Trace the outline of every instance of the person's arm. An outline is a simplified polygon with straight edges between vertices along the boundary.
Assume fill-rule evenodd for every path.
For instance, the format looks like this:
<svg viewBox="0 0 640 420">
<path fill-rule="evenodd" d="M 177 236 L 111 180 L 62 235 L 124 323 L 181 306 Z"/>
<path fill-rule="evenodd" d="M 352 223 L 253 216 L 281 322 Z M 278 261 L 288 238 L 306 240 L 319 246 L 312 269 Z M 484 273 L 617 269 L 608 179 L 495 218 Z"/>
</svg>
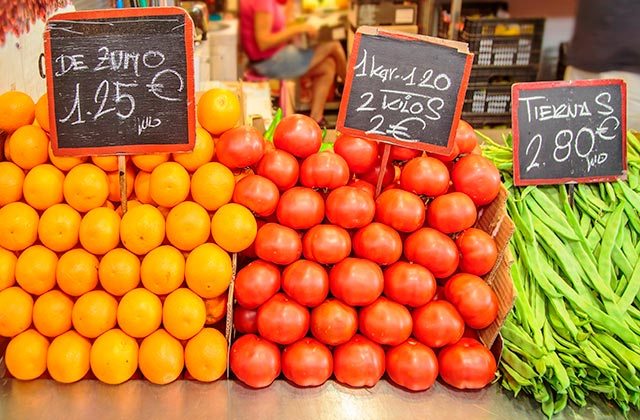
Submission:
<svg viewBox="0 0 640 420">
<path fill-rule="evenodd" d="M 266 12 L 256 12 L 254 16 L 254 23 L 256 42 L 261 51 L 264 51 L 289 42 L 297 35 L 306 33 L 313 37 L 318 32 L 315 28 L 309 25 L 303 24 L 291 25 L 276 33 L 272 33 L 271 30 L 273 18 L 271 14 Z"/>
</svg>

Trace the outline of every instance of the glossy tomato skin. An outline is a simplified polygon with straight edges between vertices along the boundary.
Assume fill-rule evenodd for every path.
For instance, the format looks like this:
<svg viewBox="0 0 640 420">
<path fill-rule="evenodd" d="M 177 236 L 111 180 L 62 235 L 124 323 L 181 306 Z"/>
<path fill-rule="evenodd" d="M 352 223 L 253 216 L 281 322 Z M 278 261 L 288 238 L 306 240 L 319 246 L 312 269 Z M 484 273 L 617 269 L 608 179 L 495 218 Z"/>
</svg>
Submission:
<svg viewBox="0 0 640 420">
<path fill-rule="evenodd" d="M 280 289 L 281 281 L 281 276 L 279 268 L 271 263 L 261 260 L 255 260 L 240 270 L 238 272 L 235 280 L 234 295 L 239 305 L 248 309 L 255 309 L 272 297 Z"/>
<path fill-rule="evenodd" d="M 463 338 L 456 343 L 443 348 L 438 355 L 438 361 L 440 372 L 440 376 L 444 382 L 458 389 L 480 389 L 492 382 L 495 377 L 496 367 L 496 362 L 494 357 L 490 351 L 478 341 L 471 338 Z"/>
<path fill-rule="evenodd" d="M 316 122 L 311 118 L 307 116 L 298 114 L 294 114 L 283 118 L 275 129 L 274 136 L 274 144 L 276 148 L 286 151 L 299 158 L 303 159 L 319 150 L 322 142 L 322 131 Z"/>
<path fill-rule="evenodd" d="M 242 336 L 235 341 L 231 347 L 230 356 L 230 368 L 240 381 L 249 386 L 255 388 L 261 388 L 269 386 L 279 375 L 281 370 L 281 358 L 280 351 L 276 345 L 271 342 L 253 334 L 248 334 Z"/>
<path fill-rule="evenodd" d="M 446 235 L 432 228 L 422 228 L 408 236 L 405 240 L 404 245 L 404 254 L 407 260 L 421 265 L 425 267 L 437 278 L 446 278 L 452 275 L 456 271 L 459 261 L 459 255 L 458 250 L 453 240 Z"/>
<path fill-rule="evenodd" d="M 425 205 L 421 198 L 415 194 L 399 189 L 389 189 L 381 193 L 376 200 L 376 214 L 375 219 L 379 222 L 391 227 L 400 232 L 412 232 L 423 226 L 425 218 Z"/>
<path fill-rule="evenodd" d="M 450 181 L 450 176 L 447 167 L 439 160 L 432 157 L 424 156 L 412 159 L 403 167 L 400 178 L 400 186 L 405 190 L 420 195 L 424 195 L 428 197 L 435 197 L 446 193 L 449 187 Z"/>
<path fill-rule="evenodd" d="M 371 170 L 367 172 L 360 175 L 360 179 L 369 183 L 375 187 L 377 183 L 380 172 L 380 165 L 378 164 Z M 395 168 L 392 162 L 389 161 L 385 168 L 382 185 L 383 189 L 393 183 L 395 179 Z"/>
<path fill-rule="evenodd" d="M 434 298 L 436 291 L 436 282 L 434 277 L 428 269 L 418 264 L 403 261 L 399 261 L 388 267 L 384 272 L 384 294 L 390 299 L 403 305 L 413 307 L 423 306 Z"/>
<path fill-rule="evenodd" d="M 302 164 L 300 170 L 300 181 L 302 185 L 306 187 L 332 190 L 348 183 L 350 178 L 349 168 L 346 161 L 338 154 L 329 151 L 325 151 L 312 154 L 305 159 Z"/>
<path fill-rule="evenodd" d="M 471 198 L 465 194 L 460 192 L 453 192 L 437 197 L 428 204 L 426 216 L 429 226 L 446 234 L 456 233 L 469 228 L 475 224 L 477 216 L 477 210 L 475 205 Z"/>
<path fill-rule="evenodd" d="M 472 274 L 482 276 L 490 272 L 493 268 L 497 259 L 498 254 L 496 244 L 493 238 L 485 232 L 479 229 L 473 228 L 469 228 L 461 233 L 456 239 L 456 245 L 460 252 L 459 271 Z"/>
<path fill-rule="evenodd" d="M 375 194 L 375 186 L 367 182 L 360 179 L 354 179 L 348 184 L 347 185 L 351 187 L 359 188 L 365 191 L 371 195 L 373 198 Z"/>
<path fill-rule="evenodd" d="M 374 302 L 382 293 L 384 286 L 384 280 L 382 271 L 376 263 L 365 259 L 355 258 L 345 258 L 331 269 L 329 276 L 330 284 L 330 290 L 333 296 L 350 306 L 365 306 Z"/>
<path fill-rule="evenodd" d="M 478 144 L 477 136 L 473 128 L 470 124 L 463 120 L 459 120 L 458 126 L 457 126 L 455 138 L 455 142 L 458 147 L 460 154 L 467 154 L 471 153 Z"/>
<path fill-rule="evenodd" d="M 492 202 L 497 196 L 500 190 L 501 180 L 499 171 L 491 161 L 480 155 L 471 154 L 467 156 L 462 157 L 454 166 L 451 176 L 455 190 L 467 194 L 477 206 L 483 206 Z"/>
<path fill-rule="evenodd" d="M 449 154 L 439 154 L 433 153 L 429 155 L 443 162 L 444 163 L 452 162 L 456 159 L 457 159 L 460 154 L 460 150 L 458 145 L 454 140 L 454 144 L 452 150 Z"/>
<path fill-rule="evenodd" d="M 233 202 L 240 204 L 246 207 L 259 217 L 269 217 L 276 209 L 280 194 L 276 185 L 270 180 L 259 175 L 248 175 L 236 183 L 233 194 Z"/>
<path fill-rule="evenodd" d="M 255 240 L 255 250 L 256 254 L 260 259 L 280 265 L 288 265 L 299 259 L 302 251 L 302 246 L 300 236 L 296 231 L 288 227 L 273 223 L 268 223 L 259 228 Z"/>
<path fill-rule="evenodd" d="M 265 154 L 258 164 L 256 169 L 256 173 L 269 179 L 277 186 L 280 191 L 284 191 L 294 187 L 297 183 L 299 175 L 299 164 L 296 158 L 289 153 L 283 150 L 274 150 Z"/>
<path fill-rule="evenodd" d="M 358 327 L 358 316 L 355 309 L 336 299 L 328 299 L 313 309 L 311 313 L 310 328 L 314 337 L 324 344 L 332 346 L 336 346 L 347 342 L 356 334 Z"/>
<path fill-rule="evenodd" d="M 303 306 L 314 307 L 322 303 L 327 297 L 329 290 L 329 280 L 328 275 L 324 267 L 315 262 L 307 260 L 298 260 L 285 268 L 282 275 L 282 288 L 287 295 Z"/>
<path fill-rule="evenodd" d="M 413 335 L 422 343 L 431 348 L 439 348 L 457 342 L 463 335 L 465 328 L 464 321 L 453 305 L 447 301 L 441 300 L 434 300 L 421 307 L 417 308 L 412 312 L 413 324 Z"/>
<path fill-rule="evenodd" d="M 282 371 L 286 378 L 298 386 L 307 387 L 312 387 L 321 385 L 329 379 L 333 372 L 333 357 L 331 351 L 323 344 L 312 338 L 304 338 L 284 348 L 282 355 Z"/>
<path fill-rule="evenodd" d="M 306 232 L 302 240 L 303 248 L 303 254 L 306 259 L 322 264 L 331 265 L 339 262 L 350 255 L 351 251 L 351 237 L 345 229 L 337 225 L 321 224 L 313 227 Z"/>
<path fill-rule="evenodd" d="M 255 128 L 248 126 L 240 126 L 229 130 L 222 134 L 216 144 L 216 156 L 219 162 L 231 169 L 248 167 L 260 161 L 265 151 L 265 146 L 264 139 Z"/>
<path fill-rule="evenodd" d="M 378 147 L 375 142 L 361 138 L 342 134 L 336 140 L 334 144 L 334 152 L 343 157 L 352 173 L 359 174 L 365 173 L 371 170 L 378 162 Z"/>
<path fill-rule="evenodd" d="M 298 230 L 305 230 L 321 223 L 324 218 L 325 206 L 322 195 L 310 188 L 302 187 L 295 187 L 286 191 L 281 195 L 276 212 L 279 223 L 290 228 Z"/>
<path fill-rule="evenodd" d="M 420 150 L 408 148 L 400 146 L 392 145 L 390 151 L 389 159 L 392 161 L 407 161 L 422 155 L 422 151 Z M 382 144 L 381 147 L 385 147 Z M 382 152 L 379 153 L 382 155 Z"/>
<path fill-rule="evenodd" d="M 412 338 L 411 338 L 403 343 L 388 350 L 386 354 L 386 371 L 392 381 L 399 385 L 412 391 L 422 391 L 431 387 L 436 381 L 438 374 L 438 363 L 437 358 L 433 350 Z"/>
<path fill-rule="evenodd" d="M 388 265 L 398 261 L 402 254 L 402 240 L 399 234 L 393 229 L 385 224 L 374 222 L 358 230 L 353 237 L 353 250 L 358 257 L 367 259 L 381 265 Z"/>
<path fill-rule="evenodd" d="M 487 327 L 496 319 L 498 311 L 498 302 L 496 294 L 486 282 L 481 278 L 472 274 L 463 273 L 452 276 L 445 285 L 445 298 L 454 305 L 468 326 L 474 329 L 482 329 Z"/>
<path fill-rule="evenodd" d="M 380 297 L 373 303 L 361 309 L 359 316 L 359 329 L 362 334 L 371 340 L 379 344 L 395 346 L 400 344 L 409 338 L 411 334 L 413 326 L 412 318 L 408 309 L 404 306 L 390 300 L 384 297 Z"/>
<path fill-rule="evenodd" d="M 282 293 L 278 293 L 266 302 L 258 309 L 257 320 L 257 328 L 261 336 L 275 343 L 286 345 L 290 344 L 304 337 L 308 331 L 310 314 L 308 310 Z"/>
<path fill-rule="evenodd" d="M 247 309 L 241 306 L 236 306 L 233 311 L 233 320 L 235 329 L 240 333 L 245 334 L 254 334 L 258 332 L 257 327 L 257 311 L 252 309 Z"/>
<path fill-rule="evenodd" d="M 360 228 L 369 224 L 373 220 L 375 213 L 375 203 L 372 195 L 359 188 L 344 186 L 331 191 L 326 200 L 326 214 L 327 218 L 331 223 L 342 227 L 348 229 Z"/>
<path fill-rule="evenodd" d="M 379 345 L 361 335 L 357 334 L 350 340 L 334 349 L 334 374 L 337 381 L 353 387 L 372 387 L 380 380 L 385 371 L 385 356 L 383 348 Z"/>
</svg>

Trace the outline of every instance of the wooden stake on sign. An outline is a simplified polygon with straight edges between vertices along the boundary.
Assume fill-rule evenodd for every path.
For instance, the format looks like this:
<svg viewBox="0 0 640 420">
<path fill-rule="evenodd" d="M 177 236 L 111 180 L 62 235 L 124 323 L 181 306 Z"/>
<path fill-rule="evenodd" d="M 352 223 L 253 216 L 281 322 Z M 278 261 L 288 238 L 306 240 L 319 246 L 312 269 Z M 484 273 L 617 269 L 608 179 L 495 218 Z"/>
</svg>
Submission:
<svg viewBox="0 0 640 420">
<path fill-rule="evenodd" d="M 119 182 L 121 203 L 121 207 L 123 215 L 127 212 L 127 191 L 126 168 L 126 157 L 123 155 L 118 155 L 118 162 Z"/>
<path fill-rule="evenodd" d="M 376 186 L 376 192 L 375 196 L 378 197 L 381 193 L 384 176 L 386 171 L 386 167 L 389 159 L 391 144 L 385 144 L 384 147 L 378 178 Z"/>
<path fill-rule="evenodd" d="M 574 196 L 576 184 L 574 183 L 570 183 L 568 186 L 568 200 L 569 204 L 572 209 L 574 208 Z"/>
<path fill-rule="evenodd" d="M 234 331 L 233 326 L 233 313 L 234 291 L 234 287 L 237 270 L 237 253 L 232 253 L 232 275 L 228 290 L 227 309 L 226 314 L 225 333 L 225 337 L 227 341 L 227 355 L 231 354 L 230 353 L 232 340 Z M 227 357 L 227 380 L 230 376 L 230 372 L 229 357 Z"/>
</svg>

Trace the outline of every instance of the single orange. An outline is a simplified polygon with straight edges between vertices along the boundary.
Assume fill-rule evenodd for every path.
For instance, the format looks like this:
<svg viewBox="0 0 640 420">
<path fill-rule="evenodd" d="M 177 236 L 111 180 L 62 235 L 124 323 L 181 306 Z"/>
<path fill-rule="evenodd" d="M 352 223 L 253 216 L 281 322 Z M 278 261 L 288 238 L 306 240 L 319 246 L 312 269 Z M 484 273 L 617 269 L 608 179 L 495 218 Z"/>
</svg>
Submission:
<svg viewBox="0 0 640 420">
<path fill-rule="evenodd" d="M 8 138 L 5 138 L 3 150 L 4 158 L 7 161 L 13 161 L 11 160 L 10 151 L 10 137 L 6 137 Z"/>
<path fill-rule="evenodd" d="M 102 257 L 99 266 L 99 282 L 106 291 L 115 296 L 121 296 L 136 288 L 140 281 L 140 261 L 138 256 L 123 248 L 117 248 L 110 251 Z"/>
<path fill-rule="evenodd" d="M 158 209 L 151 205 L 145 204 L 134 207 L 130 206 L 127 212 L 122 218 L 120 228 L 120 237 L 123 244 L 130 251 L 138 255 L 143 255 L 157 247 L 163 242 L 165 235 L 165 219 Z"/>
<path fill-rule="evenodd" d="M 164 329 L 160 329 L 151 334 L 142 341 L 139 351 L 139 368 L 146 379 L 155 384 L 162 385 L 172 382 L 178 378 L 184 368 L 184 351 L 180 342 L 169 334 Z"/>
<path fill-rule="evenodd" d="M 241 116 L 241 107 L 240 102 L 236 94 L 228 90 L 224 89 L 215 88 L 206 92 L 199 100 L 197 106 L 198 123 L 211 134 L 218 135 L 234 127 L 239 123 Z"/>
<path fill-rule="evenodd" d="M 167 296 L 164 302 L 163 311 L 163 324 L 167 331 L 176 338 L 181 340 L 185 340 L 189 339 L 198 333 L 203 327 L 206 321 L 206 311 L 204 303 L 202 299 L 192 291 L 186 288 L 179 288 Z"/>
<path fill-rule="evenodd" d="M 51 142 L 48 147 L 48 151 L 49 161 L 55 166 L 62 171 L 67 172 L 73 168 L 87 161 L 89 159 L 86 157 L 79 157 L 57 156 L 54 155 Z"/>
<path fill-rule="evenodd" d="M 48 148 L 49 140 L 45 131 L 38 127 L 28 125 L 19 128 L 10 136 L 9 148 L 11 160 L 23 169 L 28 170 L 47 161 L 48 157 Z"/>
<path fill-rule="evenodd" d="M 35 105 L 31 97 L 24 92 L 16 91 L 9 91 L 0 95 L 0 131 L 11 133 L 22 127 L 33 123 L 35 115 Z"/>
<path fill-rule="evenodd" d="M 83 378 L 88 372 L 90 368 L 90 361 L 91 343 L 75 331 L 68 331 L 54 339 L 49 346 L 47 356 L 47 369 L 52 378 L 58 382 L 65 383 L 73 383 Z"/>
<path fill-rule="evenodd" d="M 204 165 L 197 170 L 193 175 L 191 181 L 191 193 L 194 200 L 208 210 L 211 211 L 217 210 L 221 206 L 230 202 L 233 195 L 235 184 L 235 179 L 231 170 L 218 162 L 212 162 Z"/>
<path fill-rule="evenodd" d="M 98 283 L 98 270 L 99 262 L 96 256 L 80 248 L 76 248 L 69 251 L 62 255 L 58 262 L 56 272 L 56 277 L 58 285 L 62 291 L 72 296 L 80 296 L 94 289 Z"/>
<path fill-rule="evenodd" d="M 46 371 L 47 363 L 47 353 L 49 345 L 48 340 L 34 329 L 30 329 L 13 338 L 9 343 L 6 350 L 5 361 L 8 371 L 16 378 L 22 380 L 30 380 L 38 378 Z"/>
<path fill-rule="evenodd" d="M 23 190 L 23 185 L 25 177 L 24 171 L 17 165 L 11 162 L 6 161 L 4 162 L 0 162 L 0 192 L 0 207 L 12 202 L 21 201 Z"/>
<path fill-rule="evenodd" d="M 134 189 L 136 198 L 143 204 L 156 204 L 151 197 L 149 191 L 149 183 L 151 174 L 147 172 L 143 171 L 139 171 L 135 178 L 134 185 Z"/>
<path fill-rule="evenodd" d="M 118 171 L 118 157 L 114 155 L 107 155 L 103 156 L 91 156 L 92 163 L 100 168 L 105 172 Z"/>
<path fill-rule="evenodd" d="M 81 212 L 86 212 L 92 209 L 102 206 L 107 199 L 109 192 L 108 179 L 106 173 L 95 165 L 85 163 L 75 167 L 68 172 L 64 182 L 64 186 L 63 190 L 65 199 L 72 207 Z"/>
<path fill-rule="evenodd" d="M 27 292 L 34 295 L 41 295 L 50 290 L 55 286 L 56 270 L 58 259 L 56 253 L 41 245 L 34 245 L 24 250 L 18 257 L 15 270 L 16 282 Z"/>
<path fill-rule="evenodd" d="M 38 226 L 39 218 L 38 214 L 33 208 L 22 202 L 14 202 L 6 205 L 0 208 L 0 219 L 3 223 L 0 223 L 0 247 L 13 251 L 20 251 L 30 246 L 36 241 L 38 234 Z"/>
<path fill-rule="evenodd" d="M 121 202 L 121 191 L 120 184 L 119 171 L 115 171 L 107 172 L 107 174 L 109 185 L 109 193 L 108 200 L 115 202 Z M 125 174 L 126 184 L 126 188 L 127 198 L 131 197 L 134 189 L 135 177 L 135 169 L 131 166 L 127 166 Z"/>
<path fill-rule="evenodd" d="M 38 228 L 38 236 L 43 245 L 52 250 L 58 252 L 63 252 L 73 248 L 77 244 L 80 226 L 82 217 L 77 211 L 67 204 L 56 204 L 42 212 Z"/>
<path fill-rule="evenodd" d="M 117 247 L 120 240 L 120 227 L 121 219 L 115 211 L 105 207 L 98 207 L 85 214 L 79 226 L 79 239 L 82 247 L 91 253 L 97 255 L 102 255 Z"/>
<path fill-rule="evenodd" d="M 212 325 L 218 322 L 223 319 L 226 315 L 227 311 L 228 293 L 223 293 L 216 298 L 205 299 L 206 317 L 205 325 Z"/>
<path fill-rule="evenodd" d="M 154 154 L 132 155 L 131 160 L 135 166 L 141 170 L 149 173 L 153 171 L 156 167 L 162 163 L 169 161 L 170 155 L 171 154 L 166 153 L 162 154 Z"/>
<path fill-rule="evenodd" d="M 0 291 L 9 288 L 15 284 L 15 268 L 17 260 L 16 254 L 12 252 L 3 248 L 0 248 Z"/>
<path fill-rule="evenodd" d="M 47 337 L 56 337 L 70 330 L 72 323 L 72 310 L 74 303 L 67 295 L 58 290 L 51 290 L 38 297 L 35 302 L 33 308 L 33 323 L 38 332 Z"/>
<path fill-rule="evenodd" d="M 170 210 L 166 218 L 166 236 L 170 243 L 177 248 L 184 251 L 190 251 L 208 240 L 210 235 L 210 218 L 208 213 L 203 207 L 196 203 L 191 201 L 186 201 L 179 204 Z"/>
<path fill-rule="evenodd" d="M 165 162 L 156 167 L 151 173 L 149 184 L 149 193 L 154 202 L 161 206 L 169 207 L 173 207 L 185 200 L 189 193 L 190 187 L 190 179 L 189 174 L 186 169 L 176 162 Z"/>
<path fill-rule="evenodd" d="M 19 287 L 10 287 L 0 291 L 0 336 L 9 337 L 13 337 L 28 329 L 32 322 L 33 304 L 33 299 L 29 294 Z"/>
<path fill-rule="evenodd" d="M 23 189 L 23 195 L 26 202 L 37 210 L 44 210 L 63 201 L 63 184 L 65 177 L 62 171 L 50 164 L 41 164 L 28 171 L 24 180 Z"/>
<path fill-rule="evenodd" d="M 143 259 L 141 265 L 141 279 L 145 288 L 158 295 L 165 295 L 177 289 L 184 282 L 185 264 L 185 259 L 181 252 L 175 248 L 169 245 L 164 245 L 150 251 Z"/>
<path fill-rule="evenodd" d="M 235 203 L 231 203 L 223 206 L 216 211 L 212 218 L 212 233 L 214 241 L 224 249 L 229 252 L 240 252 L 248 248 L 253 242 L 256 236 L 257 230 L 257 223 L 253 214 L 244 206 Z"/>
<path fill-rule="evenodd" d="M 136 371 L 138 366 L 138 345 L 135 339 L 131 338 L 119 329 L 113 329 L 106 332 L 96 339 L 91 347 L 90 358 L 90 363 L 91 369 L 95 376 L 101 381 L 105 383 L 114 385 L 122 383 L 130 379 Z"/>
<path fill-rule="evenodd" d="M 219 246 L 212 243 L 206 243 L 194 249 L 187 258 L 185 269 L 185 276 L 188 287 L 200 296 L 204 298 L 213 298 L 221 295 L 226 291 L 230 283 L 232 276 L 232 263 L 229 254 Z"/>
<path fill-rule="evenodd" d="M 159 297 L 148 290 L 143 288 L 136 288 L 125 294 L 120 301 L 117 312 L 117 318 L 118 326 L 128 335 L 135 338 L 144 338 L 159 328 L 162 321 L 162 303 Z"/>
<path fill-rule="evenodd" d="M 38 123 L 41 128 L 48 132 L 50 131 L 49 111 L 48 104 L 48 100 L 46 92 L 38 100 L 35 105 L 35 119 Z"/>
<path fill-rule="evenodd" d="M 199 333 L 189 340 L 184 351 L 185 363 L 188 373 L 195 379 L 202 382 L 211 382 L 221 378 L 226 370 L 227 364 L 227 343 L 224 335 L 217 330 L 212 328 L 204 328 Z"/>
<path fill-rule="evenodd" d="M 117 308 L 118 304 L 115 298 L 103 291 L 99 290 L 93 290 L 79 297 L 75 303 L 72 310 L 72 321 L 74 329 L 86 338 L 95 338 L 116 326 L 117 316 Z"/>
<path fill-rule="evenodd" d="M 193 172 L 203 165 L 211 161 L 215 153 L 215 147 L 213 139 L 207 131 L 200 127 L 196 128 L 196 134 L 194 148 L 192 151 L 184 153 L 174 153 L 172 156 L 175 162 L 177 162 L 190 172 Z"/>
</svg>

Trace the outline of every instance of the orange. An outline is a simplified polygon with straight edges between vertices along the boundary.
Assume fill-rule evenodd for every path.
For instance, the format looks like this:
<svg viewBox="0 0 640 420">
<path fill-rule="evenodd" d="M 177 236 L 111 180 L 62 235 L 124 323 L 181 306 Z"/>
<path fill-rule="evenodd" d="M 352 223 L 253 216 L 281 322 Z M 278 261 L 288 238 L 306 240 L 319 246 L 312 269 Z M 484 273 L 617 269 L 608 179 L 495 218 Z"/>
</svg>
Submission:
<svg viewBox="0 0 640 420">
<path fill-rule="evenodd" d="M 68 204 L 81 212 L 86 212 L 94 208 L 101 207 L 109 195 L 109 188 L 108 179 L 106 173 L 95 165 L 85 163 L 72 168 L 68 173 L 64 181 L 64 197 Z"/>
<path fill-rule="evenodd" d="M 151 174 L 144 171 L 139 171 L 135 178 L 134 185 L 135 196 L 141 203 L 146 204 L 155 204 L 152 199 L 149 192 L 149 183 Z"/>
<path fill-rule="evenodd" d="M 47 132 L 51 131 L 50 130 L 49 112 L 47 95 L 45 92 L 38 100 L 35 105 L 35 118 L 41 128 L 43 128 Z"/>
<path fill-rule="evenodd" d="M 58 156 L 54 156 L 51 142 L 48 147 L 48 154 L 50 162 L 59 169 L 66 172 L 70 170 L 76 166 L 87 161 L 88 157 L 76 157 Z"/>
<path fill-rule="evenodd" d="M 139 366 L 142 373 L 146 379 L 155 384 L 163 385 L 175 381 L 180 375 L 184 367 L 184 351 L 181 343 L 163 329 L 160 329 L 151 334 L 142 341 L 139 351 Z"/>
<path fill-rule="evenodd" d="M 218 135 L 236 126 L 241 118 L 241 106 L 238 97 L 231 91 L 224 89 L 215 88 L 206 92 L 199 100 L 197 106 L 197 117 L 198 121 L 202 127 L 212 134 Z"/>
<path fill-rule="evenodd" d="M 50 290 L 55 286 L 56 272 L 56 268 L 58 261 L 57 255 L 52 251 L 41 245 L 34 245 L 24 250 L 17 259 L 15 271 L 16 281 L 26 292 L 35 295 L 40 295 Z"/>
<path fill-rule="evenodd" d="M 89 211 L 82 219 L 79 229 L 79 240 L 84 249 L 95 255 L 102 255 L 117 247 L 120 239 L 119 234 L 121 218 L 114 210 L 104 207 L 99 207 Z"/>
<path fill-rule="evenodd" d="M 120 301 L 117 311 L 117 318 L 118 326 L 128 335 L 135 338 L 144 338 L 159 328 L 162 320 L 162 303 L 159 297 L 144 288 L 136 288 L 125 294 Z"/>
<path fill-rule="evenodd" d="M 130 210 L 143 204 L 140 201 L 136 200 L 128 200 L 127 203 L 127 210 Z M 119 205 L 115 210 L 117 214 L 121 217 L 123 216 L 122 205 Z M 106 202 L 109 203 L 109 201 Z"/>
<path fill-rule="evenodd" d="M 96 339 L 91 348 L 90 357 L 90 363 L 91 369 L 95 376 L 101 381 L 105 383 L 114 385 L 122 383 L 130 379 L 136 371 L 138 366 L 138 345 L 135 339 L 131 338 L 119 329 L 113 329 L 108 331 Z"/>
<path fill-rule="evenodd" d="M 115 171 L 109 172 L 107 174 L 109 185 L 109 193 L 108 200 L 115 202 L 120 202 L 121 198 L 120 191 L 121 193 L 120 184 L 119 171 Z M 135 178 L 135 171 L 132 166 L 128 166 L 125 173 L 127 198 L 129 198 L 133 192 L 134 188 Z"/>
<path fill-rule="evenodd" d="M 0 131 L 4 131 L 10 133 L 15 131 L 19 128 L 33 123 L 35 115 L 35 105 L 30 96 L 23 92 L 17 91 L 10 91 L 0 95 Z"/>
<path fill-rule="evenodd" d="M 24 171 L 18 166 L 11 162 L 0 162 L 0 207 L 12 202 L 21 201 L 23 189 L 23 185 L 25 177 Z"/>
<path fill-rule="evenodd" d="M 10 137 L 7 137 L 4 142 L 3 152 L 4 156 L 4 159 L 8 161 L 13 161 L 11 160 L 10 151 Z"/>
<path fill-rule="evenodd" d="M 91 343 L 85 338 L 74 331 L 68 331 L 53 340 L 49 346 L 47 356 L 47 368 L 49 373 L 54 380 L 63 383 L 73 383 L 83 378 L 88 372 L 90 368 L 90 361 Z"/>
<path fill-rule="evenodd" d="M 0 248 L 0 291 L 12 286 L 15 284 L 15 268 L 17 260 L 16 256 L 13 252 Z"/>
<path fill-rule="evenodd" d="M 149 182 L 149 193 L 154 202 L 161 206 L 168 207 L 173 207 L 186 199 L 189 193 L 190 187 L 190 180 L 189 173 L 179 164 L 175 162 L 167 162 L 159 165 L 151 172 L 151 176 Z"/>
<path fill-rule="evenodd" d="M 27 125 L 16 130 L 10 137 L 9 149 L 11 160 L 23 169 L 28 170 L 47 161 L 48 157 L 48 147 L 49 141 L 46 132 L 40 128 L 31 125 Z"/>
<path fill-rule="evenodd" d="M 115 210 L 115 206 L 114 205 L 111 201 L 107 200 L 106 200 L 102 207 L 109 208 L 107 209 Z M 120 216 L 119 212 L 118 215 Z"/>
<path fill-rule="evenodd" d="M 151 154 L 135 155 L 131 156 L 131 160 L 136 167 L 143 171 L 152 172 L 156 167 L 162 163 L 169 161 L 170 155 L 171 154 L 166 153 L 162 154 Z"/>
<path fill-rule="evenodd" d="M 168 241 L 177 248 L 184 251 L 190 251 L 208 240 L 210 235 L 210 219 L 208 213 L 203 207 L 196 203 L 191 201 L 186 201 L 179 204 L 170 210 L 166 218 L 166 233 Z"/>
<path fill-rule="evenodd" d="M 213 139 L 209 133 L 201 127 L 197 127 L 194 148 L 192 151 L 185 153 L 174 153 L 172 156 L 175 162 L 177 162 L 190 172 L 193 172 L 203 165 L 211 161 L 215 153 L 215 147 Z"/>
<path fill-rule="evenodd" d="M 144 204 L 134 207 L 130 206 L 127 212 L 122 218 L 120 228 L 120 237 L 124 246 L 132 252 L 138 255 L 143 255 L 157 247 L 163 242 L 165 235 L 165 222 L 164 218 L 158 209 L 151 205 Z"/>
<path fill-rule="evenodd" d="M 99 336 L 112 328 L 116 326 L 117 310 L 118 303 L 115 298 L 103 291 L 97 290 L 93 290 L 79 297 L 75 303 L 72 310 L 72 321 L 74 329 L 86 338 L 95 338 Z"/>
<path fill-rule="evenodd" d="M 211 382 L 220 378 L 226 370 L 227 362 L 227 343 L 225 337 L 218 330 L 211 328 L 204 328 L 199 333 L 189 340 L 184 350 L 185 364 L 188 372 L 196 380 L 204 382 Z"/>
<path fill-rule="evenodd" d="M 33 323 L 36 329 L 43 335 L 49 337 L 56 337 L 70 330 L 72 323 L 72 310 L 74 303 L 67 295 L 58 290 L 52 290 L 38 297 L 35 302 L 33 308 Z"/>
<path fill-rule="evenodd" d="M 137 256 L 125 249 L 121 248 L 116 248 L 104 255 L 100 261 L 98 274 L 100 283 L 106 291 L 115 296 L 121 296 L 137 287 L 140 281 L 140 261 Z"/>
<path fill-rule="evenodd" d="M 56 204 L 43 212 L 38 227 L 38 236 L 43 245 L 52 250 L 58 252 L 63 252 L 73 248 L 77 244 L 79 231 L 81 224 L 81 216 L 77 211 L 67 204 Z"/>
<path fill-rule="evenodd" d="M 6 350 L 5 361 L 8 371 L 16 378 L 22 380 L 30 380 L 38 378 L 46 371 L 47 363 L 47 354 L 49 343 L 47 339 L 35 330 L 30 329 L 13 338 L 9 343 Z"/>
<path fill-rule="evenodd" d="M 241 252 L 250 246 L 254 241 L 257 231 L 257 223 L 255 218 L 251 212 L 244 206 L 234 203 L 223 205 L 212 217 L 212 233 L 214 241 L 224 249 L 229 252 Z"/>
<path fill-rule="evenodd" d="M 33 299 L 29 294 L 19 287 L 10 287 L 0 291 L 0 336 L 8 337 L 12 337 L 26 330 L 31 326 L 33 306 Z"/>
<path fill-rule="evenodd" d="M 206 315 L 206 325 L 211 325 L 216 323 L 221 320 L 226 316 L 227 311 L 228 293 L 223 293 L 217 297 L 205 300 Z"/>
<path fill-rule="evenodd" d="M 100 168 L 106 172 L 116 171 L 119 169 L 118 164 L 118 157 L 114 155 L 109 156 L 91 156 L 92 163 Z"/>
<path fill-rule="evenodd" d="M 188 287 L 200 296 L 204 298 L 213 298 L 218 296 L 226 291 L 230 283 L 232 276 L 232 264 L 231 259 L 227 252 L 217 245 L 212 243 L 207 243 L 198 247 L 191 252 L 187 258 L 185 268 L 185 276 Z"/>
<path fill-rule="evenodd" d="M 69 251 L 62 255 L 59 260 L 56 271 L 56 277 L 58 285 L 64 292 L 72 296 L 79 296 L 94 289 L 98 283 L 98 270 L 99 262 L 96 256 L 95 256 L 83 249 L 77 248 Z"/>
<path fill-rule="evenodd" d="M 185 259 L 181 252 L 168 244 L 154 249 L 147 254 L 143 259 L 141 265 L 141 279 L 145 288 L 158 295 L 164 295 L 170 293 L 178 288 L 184 282 L 185 264 Z"/>
<path fill-rule="evenodd" d="M 43 164 L 30 169 L 24 180 L 23 189 L 23 194 L 26 202 L 37 210 L 44 210 L 63 201 L 63 184 L 65 177 L 61 171 L 51 164 Z"/>
<path fill-rule="evenodd" d="M 235 184 L 235 179 L 232 171 L 223 165 L 217 162 L 206 163 L 193 174 L 191 182 L 191 193 L 194 200 L 206 209 L 210 211 L 216 210 L 223 205 L 229 203 L 232 197 Z"/>
<path fill-rule="evenodd" d="M 192 291 L 186 288 L 179 288 L 167 296 L 164 302 L 163 311 L 163 324 L 167 331 L 176 338 L 182 340 L 189 339 L 198 333 L 204 326 L 206 319 L 206 312 L 205 305 L 202 299 Z"/>
<path fill-rule="evenodd" d="M 22 202 L 14 202 L 6 205 L 0 208 L 0 219 L 3 223 L 0 223 L 0 247 L 13 251 L 20 251 L 32 245 L 37 240 L 39 216 L 33 208 Z"/>
</svg>

